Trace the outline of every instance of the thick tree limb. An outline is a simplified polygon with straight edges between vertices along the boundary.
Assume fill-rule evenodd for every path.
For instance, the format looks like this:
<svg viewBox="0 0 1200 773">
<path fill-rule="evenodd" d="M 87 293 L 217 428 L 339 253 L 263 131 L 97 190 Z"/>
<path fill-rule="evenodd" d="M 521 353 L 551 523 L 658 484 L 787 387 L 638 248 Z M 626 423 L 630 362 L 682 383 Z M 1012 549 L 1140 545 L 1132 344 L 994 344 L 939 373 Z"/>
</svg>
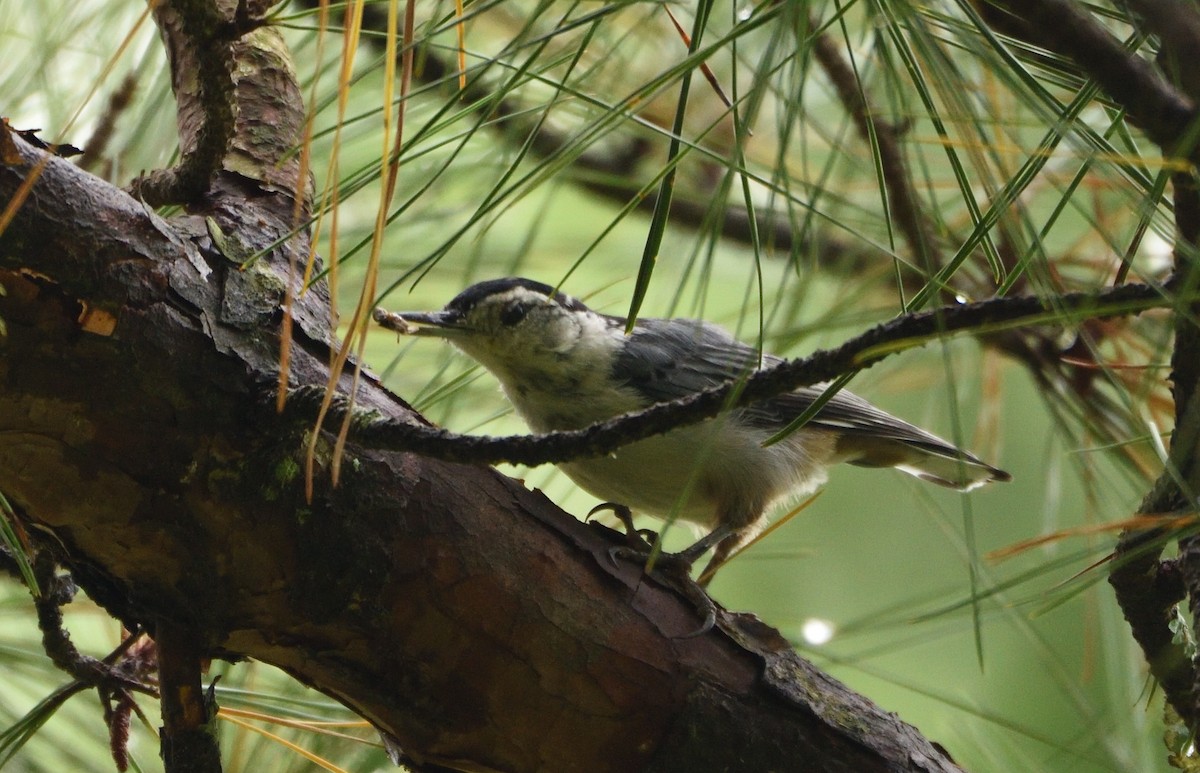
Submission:
<svg viewBox="0 0 1200 773">
<path fill-rule="evenodd" d="M 1195 105 L 1172 87 L 1150 62 L 1129 51 L 1100 23 L 1071 0 L 978 0 L 977 4 L 985 20 L 1000 31 L 1070 58 L 1124 108 L 1152 141 L 1161 146 L 1167 155 L 1179 154 L 1197 161 L 1195 142 L 1185 143 L 1186 136 L 1197 117 Z"/>
<path fill-rule="evenodd" d="M 1200 57 L 1200 13 L 1195 5 L 1185 0 L 1125 0 L 1125 4 L 1139 16 L 1148 30 L 1158 37 L 1161 44 L 1158 60 L 1159 66 L 1194 104 L 1200 98 L 1200 83 L 1195 72 L 1195 63 Z"/>
<path fill-rule="evenodd" d="M 232 75 L 235 65 L 231 24 L 216 3 L 201 2 L 165 2 L 156 4 L 153 12 L 167 46 L 173 78 L 173 91 L 178 95 L 188 95 L 187 99 L 180 99 L 179 122 L 182 161 L 176 168 L 157 172 L 135 181 L 134 192 L 152 205 L 195 201 L 203 194 L 220 167 L 235 131 L 236 102 Z"/>
<path fill-rule="evenodd" d="M 133 194 L 155 206 L 172 203 L 203 204 L 203 196 L 220 177 L 243 176 L 256 183 L 277 188 L 281 192 L 295 191 L 300 159 L 287 155 L 291 142 L 305 116 L 289 108 L 300 100 L 292 73 L 278 69 L 283 40 L 273 31 L 259 28 L 262 14 L 281 0 L 262 0 L 254 3 L 213 0 L 178 0 L 154 4 L 154 15 L 168 52 L 176 100 L 182 162 L 175 168 L 157 171 L 133 181 Z"/>
</svg>

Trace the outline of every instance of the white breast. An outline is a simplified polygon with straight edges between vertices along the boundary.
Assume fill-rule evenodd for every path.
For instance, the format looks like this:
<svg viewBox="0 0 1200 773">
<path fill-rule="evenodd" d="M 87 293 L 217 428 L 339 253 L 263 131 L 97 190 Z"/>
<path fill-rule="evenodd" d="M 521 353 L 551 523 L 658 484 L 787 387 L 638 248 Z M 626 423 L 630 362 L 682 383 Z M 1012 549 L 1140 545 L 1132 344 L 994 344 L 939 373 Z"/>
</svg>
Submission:
<svg viewBox="0 0 1200 773">
<path fill-rule="evenodd" d="M 712 529 L 719 521 L 741 529 L 760 519 L 768 506 L 785 495 L 809 493 L 825 482 L 827 466 L 833 462 L 835 439 L 831 433 L 807 428 L 783 442 L 766 448 L 761 445 L 769 433 L 737 424 L 727 416 L 627 445 L 610 455 L 557 465 L 578 485 L 601 500 L 626 505 L 635 511 L 661 518 L 677 517 Z M 593 315 L 569 317 L 570 324 L 578 326 L 578 335 L 557 337 L 572 342 L 570 359 L 552 353 L 493 361 L 478 357 L 495 374 L 519 414 L 536 433 L 577 429 L 646 407 L 643 398 L 630 388 L 613 388 L 607 370 L 586 365 L 612 361 L 613 350 L 622 343 L 620 332 Z M 595 353 L 580 350 L 586 346 L 595 347 Z"/>
<path fill-rule="evenodd" d="M 723 521 L 739 527 L 751 525 L 775 501 L 790 494 L 799 495 L 813 491 L 825 481 L 827 467 L 833 455 L 834 438 L 824 433 L 805 433 L 797 440 L 765 448 L 761 445 L 767 434 L 758 431 L 731 429 L 727 419 L 719 419 L 633 443 L 607 456 L 564 463 L 558 466 L 581 487 L 600 499 L 627 505 L 635 511 L 661 518 L 675 517 L 710 528 Z"/>
</svg>

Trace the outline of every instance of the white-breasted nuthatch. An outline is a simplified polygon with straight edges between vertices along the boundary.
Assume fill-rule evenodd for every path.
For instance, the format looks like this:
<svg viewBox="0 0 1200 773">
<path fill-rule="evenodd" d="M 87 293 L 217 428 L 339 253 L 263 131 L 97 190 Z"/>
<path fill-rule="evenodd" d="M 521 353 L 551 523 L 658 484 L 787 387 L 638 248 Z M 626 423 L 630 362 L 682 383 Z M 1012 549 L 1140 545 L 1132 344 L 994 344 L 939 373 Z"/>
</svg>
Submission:
<svg viewBox="0 0 1200 773">
<path fill-rule="evenodd" d="M 706 536 L 678 555 L 689 564 L 712 547 L 716 548 L 706 576 L 764 527 L 769 505 L 786 496 L 810 493 L 826 481 L 828 466 L 840 462 L 869 467 L 892 467 L 937 484 L 965 491 L 992 481 L 1010 480 L 1009 474 L 919 428 L 890 415 L 844 389 L 836 393 L 809 422 L 774 445 L 762 445 L 822 395 L 824 385 L 814 385 L 733 410 L 713 419 L 629 444 L 606 456 L 570 461 L 558 465 L 574 482 L 595 496 L 659 518 L 677 517 L 708 529 Z M 595 312 L 578 300 L 539 282 L 518 277 L 479 282 L 463 291 L 440 312 L 376 312 L 375 319 L 386 327 L 405 333 L 443 338 L 483 365 L 498 381 L 521 417 L 535 433 L 577 429 L 744 377 L 750 371 L 779 362 L 781 358 L 760 354 L 711 323 L 686 319 L 638 319 L 631 334 L 625 335 L 625 319 Z"/>
</svg>

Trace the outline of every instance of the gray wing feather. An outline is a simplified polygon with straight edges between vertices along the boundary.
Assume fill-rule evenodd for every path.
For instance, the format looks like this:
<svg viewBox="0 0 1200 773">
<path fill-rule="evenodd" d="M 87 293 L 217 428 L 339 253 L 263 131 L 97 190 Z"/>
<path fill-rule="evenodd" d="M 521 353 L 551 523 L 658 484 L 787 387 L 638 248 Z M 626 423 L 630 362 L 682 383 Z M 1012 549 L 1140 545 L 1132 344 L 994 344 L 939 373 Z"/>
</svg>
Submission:
<svg viewBox="0 0 1200 773">
<path fill-rule="evenodd" d="M 971 455 L 932 434 L 881 410 L 856 395 L 842 389 L 823 406 L 809 425 L 832 430 L 845 435 L 852 435 L 897 441 L 938 455 L 963 456 L 972 461 L 978 461 Z M 777 397 L 749 407 L 746 412 L 752 422 L 767 429 L 778 429 L 804 411 L 823 393 L 824 383 Z"/>
<path fill-rule="evenodd" d="M 613 365 L 613 377 L 651 402 L 670 401 L 739 378 L 760 367 L 757 350 L 740 342 L 719 327 L 697 320 L 644 319 L 640 323 Z M 958 455 L 960 451 L 945 441 L 881 410 L 851 392 L 842 390 L 827 402 L 813 419 L 810 425 L 844 434 L 895 440 L 938 454 Z M 778 430 L 810 407 L 823 392 L 826 384 L 819 384 L 756 403 L 741 411 L 751 424 L 769 431 Z M 780 358 L 765 354 L 761 360 L 764 367 L 781 362 Z"/>
<path fill-rule="evenodd" d="M 650 402 L 670 401 L 735 379 L 757 368 L 758 358 L 755 350 L 741 343 L 716 326 L 698 320 L 676 320 L 642 319 L 614 362 L 612 374 L 617 381 L 636 391 Z"/>
</svg>

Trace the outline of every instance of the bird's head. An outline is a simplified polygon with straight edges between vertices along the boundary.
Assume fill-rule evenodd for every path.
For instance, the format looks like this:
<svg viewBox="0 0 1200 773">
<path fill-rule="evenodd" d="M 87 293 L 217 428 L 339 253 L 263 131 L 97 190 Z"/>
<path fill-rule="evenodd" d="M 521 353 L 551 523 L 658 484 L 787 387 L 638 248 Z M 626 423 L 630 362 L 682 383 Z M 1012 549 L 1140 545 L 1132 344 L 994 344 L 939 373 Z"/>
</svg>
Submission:
<svg viewBox="0 0 1200 773">
<path fill-rule="evenodd" d="M 464 290 L 438 312 L 388 312 L 377 308 L 374 319 L 384 327 L 408 334 L 443 338 L 485 366 L 504 382 L 544 377 L 557 382 L 581 367 L 609 368 L 613 349 L 619 341 L 620 320 L 591 311 L 584 303 L 545 284 L 524 278 L 506 278 L 480 282 Z"/>
</svg>

